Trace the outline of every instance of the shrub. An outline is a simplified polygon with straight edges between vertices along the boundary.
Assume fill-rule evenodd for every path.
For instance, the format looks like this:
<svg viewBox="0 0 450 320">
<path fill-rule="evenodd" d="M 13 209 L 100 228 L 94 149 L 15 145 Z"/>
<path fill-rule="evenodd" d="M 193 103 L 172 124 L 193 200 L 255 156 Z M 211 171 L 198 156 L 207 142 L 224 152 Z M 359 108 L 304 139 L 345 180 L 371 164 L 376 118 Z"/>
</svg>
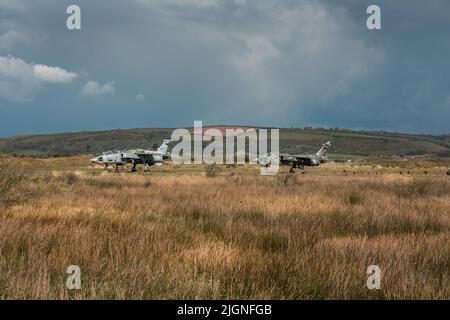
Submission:
<svg viewBox="0 0 450 320">
<path fill-rule="evenodd" d="M 363 194 L 360 192 L 355 190 L 351 190 L 346 196 L 345 201 L 346 204 L 353 205 L 361 204 L 363 202 L 364 198 Z"/>
<path fill-rule="evenodd" d="M 449 193 L 449 186 L 448 182 L 444 181 L 436 180 L 435 181 L 422 178 L 416 178 L 411 181 L 407 182 L 401 182 L 393 184 L 390 186 L 393 193 L 403 198 L 410 198 L 430 196 L 440 196 L 445 195 Z"/>
<path fill-rule="evenodd" d="M 299 182 L 297 178 L 297 175 L 293 174 L 287 174 L 285 175 L 278 175 L 278 180 L 279 184 L 286 186 L 291 186 L 299 184 Z"/>
<path fill-rule="evenodd" d="M 144 188 L 150 188 L 152 185 L 151 181 L 149 180 L 151 179 L 147 180 L 146 180 L 143 185 Z"/>
<path fill-rule="evenodd" d="M 23 169 L 19 167 L 14 166 L 10 161 L 0 160 L 0 201 L 2 202 L 7 201 L 12 199 L 12 191 L 26 179 L 27 175 Z"/>
<path fill-rule="evenodd" d="M 217 174 L 219 170 L 218 166 L 215 164 L 210 164 L 212 165 L 207 165 L 205 169 L 205 173 L 207 177 L 215 177 Z"/>
<path fill-rule="evenodd" d="M 68 185 L 73 185 L 79 181 L 79 177 L 73 173 L 67 173 L 65 176 L 65 180 Z"/>
</svg>

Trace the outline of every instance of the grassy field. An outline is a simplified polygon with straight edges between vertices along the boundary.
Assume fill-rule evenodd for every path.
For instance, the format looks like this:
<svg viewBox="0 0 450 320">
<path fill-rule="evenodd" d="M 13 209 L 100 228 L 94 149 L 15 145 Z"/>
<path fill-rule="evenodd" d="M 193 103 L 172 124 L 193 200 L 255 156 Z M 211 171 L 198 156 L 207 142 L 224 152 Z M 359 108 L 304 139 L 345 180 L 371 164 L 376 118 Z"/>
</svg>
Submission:
<svg viewBox="0 0 450 320">
<path fill-rule="evenodd" d="M 0 299 L 230 299 L 450 299 L 450 177 L 445 175 L 449 162 L 413 161 L 366 161 L 338 164 L 330 164 L 309 170 L 307 175 L 289 175 L 286 168 L 276 177 L 260 177 L 256 166 L 223 166 L 207 171 L 204 166 L 172 166 L 152 167 L 152 174 L 108 173 L 87 164 L 88 156 L 66 158 L 43 159 L 25 158 L 0 158 L 0 175 Z M 68 265 L 77 265 L 81 268 L 82 290 L 68 290 L 65 286 Z M 370 265 L 378 265 L 382 271 L 381 290 L 368 290 L 366 269 Z"/>
</svg>

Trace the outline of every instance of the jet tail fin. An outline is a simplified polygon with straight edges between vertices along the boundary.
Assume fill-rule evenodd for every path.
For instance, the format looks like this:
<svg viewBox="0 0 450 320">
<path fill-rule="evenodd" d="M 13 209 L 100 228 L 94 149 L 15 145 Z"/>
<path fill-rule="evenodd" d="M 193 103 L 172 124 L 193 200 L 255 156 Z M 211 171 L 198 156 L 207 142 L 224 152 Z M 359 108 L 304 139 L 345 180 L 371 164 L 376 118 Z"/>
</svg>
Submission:
<svg viewBox="0 0 450 320">
<path fill-rule="evenodd" d="M 161 153 L 166 154 L 166 153 L 168 149 L 168 145 L 171 140 L 163 140 L 163 142 L 161 146 L 157 149 L 157 152 Z"/>
<path fill-rule="evenodd" d="M 326 155 L 327 151 L 328 148 L 331 147 L 331 143 L 332 142 L 328 141 L 327 142 L 323 144 L 321 148 L 316 154 L 316 156 L 323 157 Z"/>
</svg>

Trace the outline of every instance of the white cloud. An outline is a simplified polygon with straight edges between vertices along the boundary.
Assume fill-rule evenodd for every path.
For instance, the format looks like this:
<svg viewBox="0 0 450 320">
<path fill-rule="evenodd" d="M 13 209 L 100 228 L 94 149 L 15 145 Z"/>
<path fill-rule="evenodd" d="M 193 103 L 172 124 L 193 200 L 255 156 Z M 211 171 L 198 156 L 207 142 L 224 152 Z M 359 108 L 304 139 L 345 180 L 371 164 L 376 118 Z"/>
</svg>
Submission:
<svg viewBox="0 0 450 320">
<path fill-rule="evenodd" d="M 32 66 L 24 61 L 10 56 L 4 57 L 0 56 L 0 99 L 3 99 L 14 102 L 21 102 L 30 101 L 39 87 L 39 81 L 34 76 Z"/>
<path fill-rule="evenodd" d="M 115 82 L 109 82 L 101 86 L 98 82 L 90 80 L 81 88 L 80 95 L 83 96 L 97 96 L 107 94 L 114 94 L 115 92 Z"/>
<path fill-rule="evenodd" d="M 43 65 L 35 65 L 28 63 L 21 59 L 9 56 L 0 56 L 0 99 L 4 99 L 13 102 L 24 102 L 33 100 L 36 93 L 45 82 L 56 83 L 68 83 L 74 79 L 77 75 L 76 74 L 57 67 L 51 67 Z"/>
<path fill-rule="evenodd" d="M 77 77 L 77 73 L 69 72 L 58 67 L 52 67 L 44 65 L 38 64 L 33 66 L 33 71 L 36 78 L 45 82 L 54 83 L 69 83 Z"/>
<path fill-rule="evenodd" d="M 0 51 L 3 51 L 10 50 L 15 46 L 18 44 L 23 43 L 29 42 L 30 40 L 28 36 L 20 32 L 19 32 L 12 30 L 0 36 Z"/>
</svg>

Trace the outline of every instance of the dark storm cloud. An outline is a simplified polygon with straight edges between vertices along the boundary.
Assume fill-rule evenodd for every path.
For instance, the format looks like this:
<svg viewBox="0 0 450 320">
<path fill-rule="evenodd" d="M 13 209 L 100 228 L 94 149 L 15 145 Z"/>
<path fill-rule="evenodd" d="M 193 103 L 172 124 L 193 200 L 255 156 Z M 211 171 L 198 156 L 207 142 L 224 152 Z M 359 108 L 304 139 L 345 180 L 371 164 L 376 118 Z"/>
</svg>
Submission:
<svg viewBox="0 0 450 320">
<path fill-rule="evenodd" d="M 449 15 L 450 3 L 443 1 L 385 1 L 201 0 L 18 1 L 0 0 L 0 77 L 0 135 L 76 130 L 147 126 L 190 126 L 196 118 L 209 123 L 232 123 L 277 126 L 304 126 L 308 125 L 437 133 L 450 131 L 447 124 L 450 114 L 449 54 L 450 50 Z M 36 64 L 56 68 L 77 76 L 70 81 L 57 83 L 34 79 L 31 72 Z M 65 27 L 65 8 L 71 4 L 79 4 L 82 10 L 82 31 L 68 31 Z M 366 9 L 369 4 L 379 4 L 382 9 L 382 31 L 369 31 L 366 27 Z M 10 66 L 13 60 L 18 66 Z"/>
</svg>

